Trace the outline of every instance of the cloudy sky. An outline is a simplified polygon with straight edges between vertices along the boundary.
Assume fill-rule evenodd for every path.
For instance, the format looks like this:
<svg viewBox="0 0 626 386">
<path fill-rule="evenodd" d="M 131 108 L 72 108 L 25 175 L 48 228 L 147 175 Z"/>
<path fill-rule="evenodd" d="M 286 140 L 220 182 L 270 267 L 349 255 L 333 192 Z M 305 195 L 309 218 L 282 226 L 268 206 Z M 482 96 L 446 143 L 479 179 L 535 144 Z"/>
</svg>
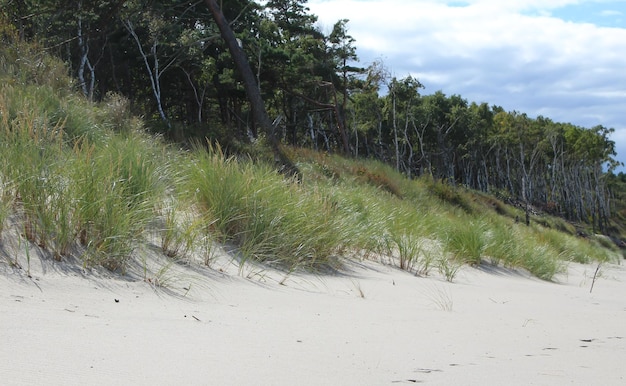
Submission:
<svg viewBox="0 0 626 386">
<path fill-rule="evenodd" d="M 589 128 L 599 124 L 616 129 L 612 139 L 617 143 L 618 159 L 626 164 L 626 0 L 475 0 L 455 1 L 433 0 L 309 0 L 308 6 L 319 19 L 320 28 L 328 33 L 336 21 L 343 18 L 349 19 L 349 32 L 355 39 L 361 63 L 366 65 L 380 58 L 395 77 L 402 78 L 411 74 L 427 87 L 422 94 L 431 94 L 440 89 L 447 95 L 458 94 L 469 101 L 483 102 L 526 113 L 532 117 L 542 115 L 558 122 L 567 122 Z"/>
</svg>

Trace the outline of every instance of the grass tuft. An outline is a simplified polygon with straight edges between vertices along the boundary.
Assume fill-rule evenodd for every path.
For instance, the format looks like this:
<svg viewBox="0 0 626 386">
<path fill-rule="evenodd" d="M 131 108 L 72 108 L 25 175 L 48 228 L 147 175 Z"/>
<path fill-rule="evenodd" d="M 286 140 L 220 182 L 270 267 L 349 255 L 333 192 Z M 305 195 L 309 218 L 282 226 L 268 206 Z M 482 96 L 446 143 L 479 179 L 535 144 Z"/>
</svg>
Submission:
<svg viewBox="0 0 626 386">
<path fill-rule="evenodd" d="M 318 269 L 324 266 L 335 266 L 338 262 L 336 258 L 344 249 L 350 238 L 340 218 L 334 215 L 331 201 L 320 191 L 309 191 L 291 181 L 284 180 L 282 176 L 268 166 L 251 162 L 239 162 L 232 158 L 227 158 L 219 148 L 196 148 L 194 155 L 195 164 L 189 174 L 189 191 L 193 192 L 203 214 L 212 224 L 211 229 L 220 241 L 234 243 L 239 249 L 244 261 L 250 259 L 286 267 L 303 267 Z"/>
<path fill-rule="evenodd" d="M 486 237 L 486 224 L 479 220 L 461 221 L 453 223 L 450 227 L 447 239 L 447 250 L 456 258 L 465 263 L 473 265 L 479 265 L 487 247 Z"/>
</svg>

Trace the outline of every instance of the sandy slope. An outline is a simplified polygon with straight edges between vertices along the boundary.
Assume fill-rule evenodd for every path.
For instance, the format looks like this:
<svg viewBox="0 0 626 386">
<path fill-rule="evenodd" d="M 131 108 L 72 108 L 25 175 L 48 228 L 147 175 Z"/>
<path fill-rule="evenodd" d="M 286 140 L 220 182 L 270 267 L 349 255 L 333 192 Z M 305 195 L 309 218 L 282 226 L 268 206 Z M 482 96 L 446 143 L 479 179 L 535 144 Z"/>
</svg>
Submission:
<svg viewBox="0 0 626 386">
<path fill-rule="evenodd" d="M 589 290 L 595 266 L 569 265 L 568 275 L 559 277 L 559 283 L 548 283 L 509 270 L 464 268 L 452 284 L 435 277 L 420 278 L 388 266 L 371 262 L 354 264 L 345 275 L 291 275 L 282 283 L 283 274 L 248 266 L 240 276 L 228 261 L 217 262 L 213 269 L 173 267 L 166 276 L 169 290 L 156 288 L 141 280 L 125 280 L 100 272 L 86 273 L 70 266 L 36 259 L 31 263 L 32 279 L 0 258 L 0 384 L 231 385 L 391 385 L 395 384 L 516 385 L 626 385 L 626 267 L 604 264 L 592 294 Z"/>
</svg>

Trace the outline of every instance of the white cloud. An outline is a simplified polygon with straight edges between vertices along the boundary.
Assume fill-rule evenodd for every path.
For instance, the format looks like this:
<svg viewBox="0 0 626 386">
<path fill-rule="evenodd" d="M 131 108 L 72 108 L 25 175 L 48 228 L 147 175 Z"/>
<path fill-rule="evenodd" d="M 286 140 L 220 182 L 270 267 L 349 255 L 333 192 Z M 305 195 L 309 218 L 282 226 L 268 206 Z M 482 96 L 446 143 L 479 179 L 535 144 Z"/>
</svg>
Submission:
<svg viewBox="0 0 626 386">
<path fill-rule="evenodd" d="M 549 15 L 561 6 L 578 4 L 581 0 L 470 0 L 453 2 L 432 0 L 309 0 L 310 11 L 319 16 L 321 26 L 328 30 L 340 17 L 349 19 L 349 32 L 355 39 L 359 54 L 365 65 L 380 56 L 397 77 L 415 75 L 426 87 L 426 94 L 440 89 L 447 94 L 458 94 L 471 101 L 502 105 L 505 109 L 525 112 L 532 116 L 543 115 L 558 121 L 569 122 L 586 127 L 599 124 L 619 130 L 614 137 L 621 160 L 626 161 L 626 112 L 626 29 L 601 27 L 588 23 L 572 23 Z"/>
</svg>

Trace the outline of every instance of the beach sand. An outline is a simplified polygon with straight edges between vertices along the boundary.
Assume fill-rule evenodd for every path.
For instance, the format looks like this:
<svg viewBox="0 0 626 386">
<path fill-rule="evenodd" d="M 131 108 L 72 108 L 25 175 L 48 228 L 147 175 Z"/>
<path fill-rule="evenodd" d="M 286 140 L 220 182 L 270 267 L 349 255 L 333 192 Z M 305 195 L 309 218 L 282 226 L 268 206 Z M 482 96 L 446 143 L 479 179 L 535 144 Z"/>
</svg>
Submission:
<svg viewBox="0 0 626 386">
<path fill-rule="evenodd" d="M 369 261 L 349 263 L 342 273 L 319 275 L 298 273 L 289 275 L 251 264 L 240 270 L 229 260 L 215 261 L 211 269 L 196 264 L 188 267 L 176 265 L 161 275 L 142 279 L 140 272 L 124 277 L 99 270 L 86 271 L 75 265 L 33 258 L 29 278 L 24 262 L 19 269 L 0 260 L 0 384 L 9 385 L 395 385 L 420 383 L 438 385 L 626 385 L 626 270 L 623 265 L 603 264 L 591 293 L 592 279 L 597 265 L 568 264 L 567 273 L 558 276 L 555 282 L 544 282 L 522 272 L 487 266 L 462 268 L 452 284 L 435 274 L 425 279 L 382 263 Z"/>
</svg>

